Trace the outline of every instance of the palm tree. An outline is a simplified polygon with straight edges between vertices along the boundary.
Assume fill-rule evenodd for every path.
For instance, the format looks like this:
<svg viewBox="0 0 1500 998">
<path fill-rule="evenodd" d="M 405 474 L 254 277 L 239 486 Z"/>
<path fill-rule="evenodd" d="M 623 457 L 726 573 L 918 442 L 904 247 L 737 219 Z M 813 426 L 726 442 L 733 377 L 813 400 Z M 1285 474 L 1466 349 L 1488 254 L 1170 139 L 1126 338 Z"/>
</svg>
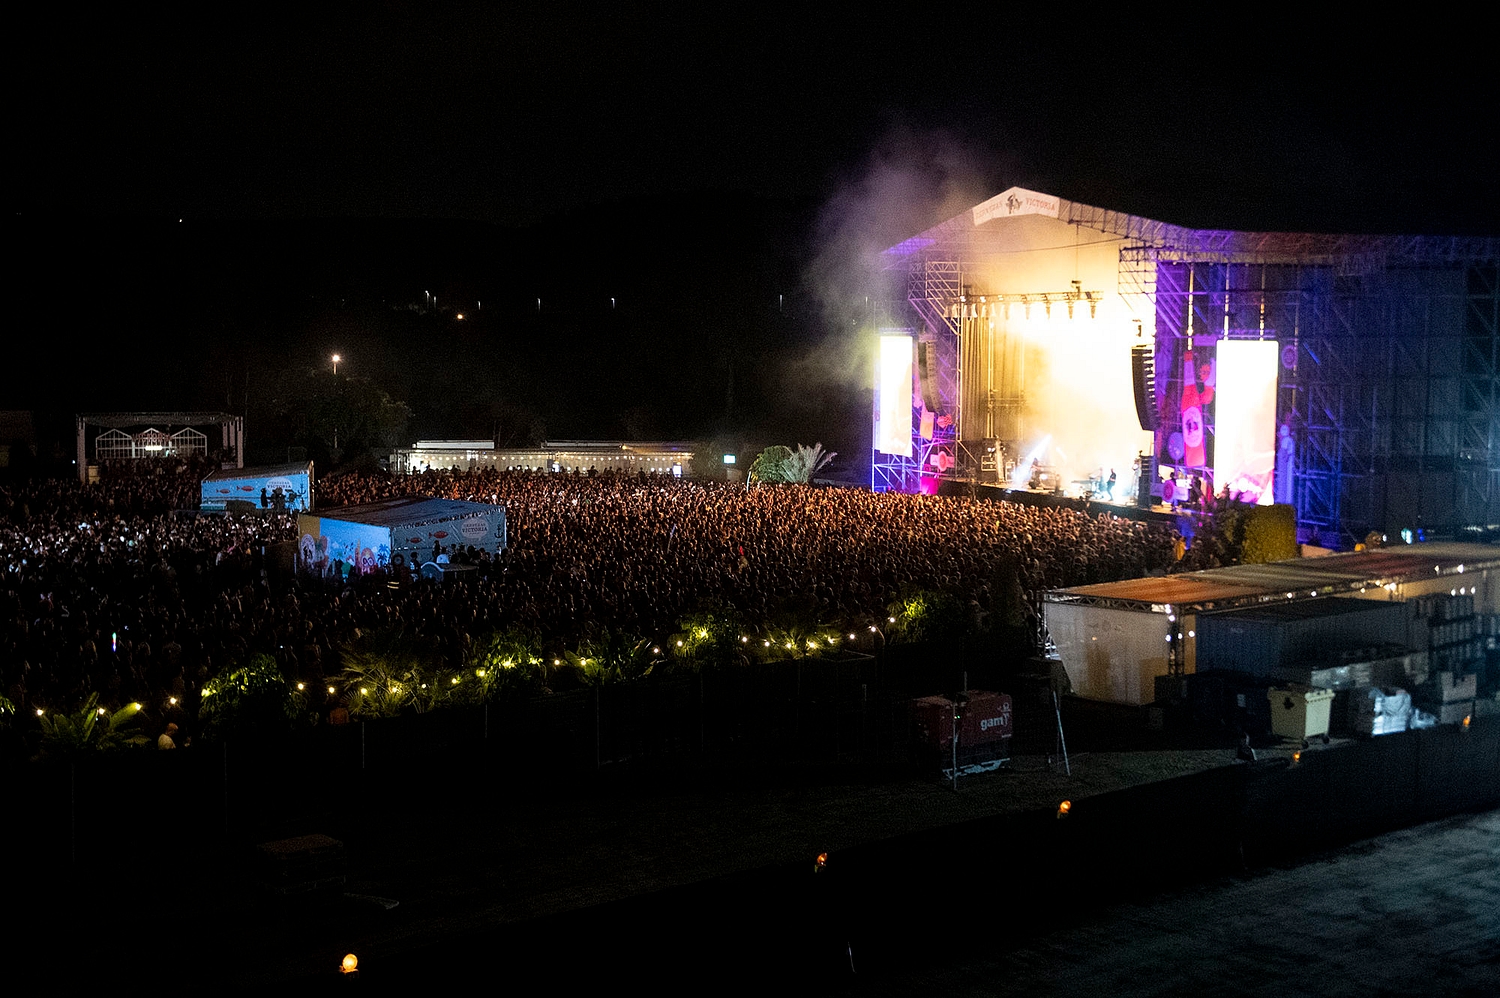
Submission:
<svg viewBox="0 0 1500 998">
<path fill-rule="evenodd" d="M 825 451 L 819 441 L 810 447 L 800 444 L 783 463 L 784 481 L 802 484 L 809 484 L 815 475 L 826 468 L 837 456 L 836 452 Z"/>
</svg>

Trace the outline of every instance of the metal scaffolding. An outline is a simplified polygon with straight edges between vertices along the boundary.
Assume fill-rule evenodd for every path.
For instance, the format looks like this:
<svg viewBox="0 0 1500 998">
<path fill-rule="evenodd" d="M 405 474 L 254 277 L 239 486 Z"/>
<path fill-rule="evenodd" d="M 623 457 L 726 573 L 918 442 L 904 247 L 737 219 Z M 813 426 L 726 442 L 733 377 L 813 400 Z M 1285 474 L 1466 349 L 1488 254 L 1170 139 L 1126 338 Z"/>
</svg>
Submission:
<svg viewBox="0 0 1500 998">
<path fill-rule="evenodd" d="M 1264 335 L 1283 344 L 1277 418 L 1291 429 L 1296 446 L 1293 498 L 1302 535 L 1346 548 L 1373 531 L 1462 538 L 1465 528 L 1500 522 L 1500 408 L 1496 402 L 1498 307 L 1496 264 L 1461 264 L 1441 253 L 1416 267 L 1408 254 L 1400 266 L 1369 266 L 1374 257 L 1363 258 L 1360 270 L 1321 263 L 1255 264 L 1156 261 L 1155 280 L 1158 358 L 1175 356 L 1172 341 Z M 1159 365 L 1158 392 L 1167 395 L 1181 375 L 1172 365 Z"/>
</svg>

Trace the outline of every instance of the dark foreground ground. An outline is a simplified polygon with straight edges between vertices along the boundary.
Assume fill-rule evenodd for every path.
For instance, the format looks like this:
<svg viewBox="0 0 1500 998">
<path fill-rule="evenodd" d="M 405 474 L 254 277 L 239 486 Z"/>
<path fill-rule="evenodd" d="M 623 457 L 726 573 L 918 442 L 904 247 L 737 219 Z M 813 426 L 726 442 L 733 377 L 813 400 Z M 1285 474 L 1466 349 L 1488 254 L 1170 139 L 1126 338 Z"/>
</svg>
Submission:
<svg viewBox="0 0 1500 998">
<path fill-rule="evenodd" d="M 1070 775 L 1044 757 L 1017 758 L 1012 770 L 961 780 L 960 790 L 893 770 L 807 769 L 618 780 L 504 791 L 486 788 L 469 773 L 428 773 L 351 791 L 353 802 L 317 829 L 346 843 L 350 867 L 342 892 L 275 899 L 256 888 L 251 842 L 163 856 L 121 857 L 118 866 L 72 878 L 29 869 L 17 856 L 9 909 L 21 923 L 6 939 L 6 963 L 35 989 L 130 981 L 190 992 L 422 991 L 459 984 L 532 991 L 637 984 L 671 994 L 782 990 L 853 994 L 1413 994 L 1495 994 L 1500 974 L 1500 811 L 1466 813 L 1313 853 L 1221 818 L 1232 807 L 1293 828 L 1329 818 L 1305 802 L 1318 788 L 1317 752 L 1362 753 L 1368 743 L 1316 748 L 1294 773 L 1286 751 L 1246 768 L 1224 749 L 1075 755 Z M 360 957 L 359 979 L 342 978 L 334 969 L 346 951 Z M 1075 802 L 1067 818 L 1055 817 L 1062 799 Z"/>
</svg>

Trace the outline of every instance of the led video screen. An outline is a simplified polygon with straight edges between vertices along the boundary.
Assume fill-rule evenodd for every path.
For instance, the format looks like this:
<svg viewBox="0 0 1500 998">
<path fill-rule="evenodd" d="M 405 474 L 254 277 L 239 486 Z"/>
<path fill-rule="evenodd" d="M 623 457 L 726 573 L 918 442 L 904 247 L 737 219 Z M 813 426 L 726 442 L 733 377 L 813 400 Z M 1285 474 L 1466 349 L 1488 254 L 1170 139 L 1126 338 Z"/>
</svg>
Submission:
<svg viewBox="0 0 1500 998">
<path fill-rule="evenodd" d="M 876 450 L 890 455 L 910 458 L 912 454 L 913 370 L 912 336 L 907 335 L 882 335 L 879 340 L 879 351 L 876 376 L 876 406 L 874 434 L 874 446 Z"/>
<path fill-rule="evenodd" d="M 1217 345 L 1216 417 L 1214 451 L 1214 483 L 1219 492 L 1227 485 L 1232 496 L 1241 497 L 1246 501 L 1269 505 L 1274 501 L 1272 485 L 1276 448 L 1276 412 L 1279 347 L 1275 340 L 1222 340 Z"/>
</svg>

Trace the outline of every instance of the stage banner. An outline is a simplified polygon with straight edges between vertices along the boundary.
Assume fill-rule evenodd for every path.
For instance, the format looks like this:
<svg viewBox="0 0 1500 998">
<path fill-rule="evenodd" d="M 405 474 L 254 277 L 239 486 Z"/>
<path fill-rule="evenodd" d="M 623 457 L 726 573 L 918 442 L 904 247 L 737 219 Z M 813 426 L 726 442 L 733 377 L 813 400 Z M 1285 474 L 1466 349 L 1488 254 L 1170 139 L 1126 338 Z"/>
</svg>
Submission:
<svg viewBox="0 0 1500 998">
<path fill-rule="evenodd" d="M 880 335 L 876 375 L 874 443 L 875 450 L 894 456 L 910 458 L 913 454 L 912 440 L 914 393 L 913 370 L 913 338 L 909 335 Z"/>
<path fill-rule="evenodd" d="M 979 226 L 995 218 L 1033 214 L 1056 218 L 1060 217 L 1060 199 L 1054 196 L 1017 187 L 1013 187 L 972 208 L 973 225 Z"/>
<path fill-rule="evenodd" d="M 1189 468 L 1206 468 L 1214 463 L 1216 376 L 1213 345 L 1201 343 L 1196 347 L 1188 349 L 1184 355 L 1182 389 L 1180 399 L 1181 441 L 1179 446 L 1182 452 L 1179 463 Z"/>
<path fill-rule="evenodd" d="M 1218 343 L 1216 418 L 1214 433 L 1214 482 L 1219 491 L 1227 485 L 1233 497 L 1268 506 L 1274 502 L 1272 483 L 1277 449 L 1277 376 L 1280 352 L 1275 340 L 1223 340 Z"/>
</svg>

